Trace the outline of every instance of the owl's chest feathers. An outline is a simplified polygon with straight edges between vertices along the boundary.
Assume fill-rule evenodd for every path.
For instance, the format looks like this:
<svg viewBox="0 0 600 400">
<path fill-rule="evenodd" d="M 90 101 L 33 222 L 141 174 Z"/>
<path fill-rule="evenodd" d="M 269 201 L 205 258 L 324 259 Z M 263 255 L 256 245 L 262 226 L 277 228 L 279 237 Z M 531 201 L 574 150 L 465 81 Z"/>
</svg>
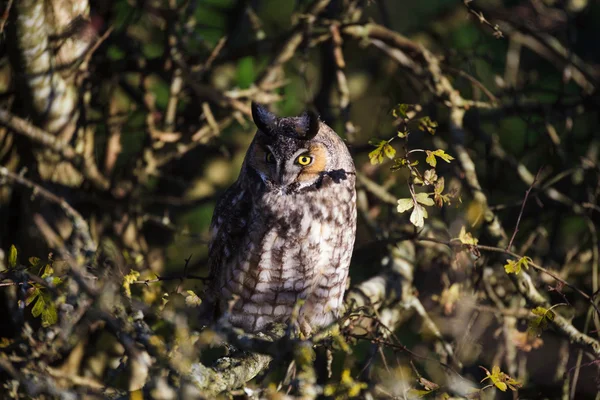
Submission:
<svg viewBox="0 0 600 400">
<path fill-rule="evenodd" d="M 344 274 L 337 279 L 328 279 L 333 275 L 347 269 L 353 245 L 356 218 L 354 185 L 346 181 L 347 185 L 332 185 L 319 190 L 290 193 L 275 190 L 267 191 L 249 191 L 244 193 L 246 212 L 244 241 L 234 250 L 235 254 L 228 263 L 233 269 L 232 280 L 242 286 L 252 288 L 250 295 L 265 300 L 284 291 L 294 297 L 316 285 L 325 287 L 336 282 L 345 280 Z M 268 286 L 269 294 L 265 293 Z"/>
<path fill-rule="evenodd" d="M 296 247 L 303 245 L 326 243 L 332 239 L 333 231 L 338 232 L 337 227 L 347 227 L 355 222 L 355 194 L 353 185 L 333 185 L 316 190 L 288 193 L 278 190 L 265 191 L 253 195 L 252 204 L 252 210 L 249 220 L 254 222 L 252 227 L 258 238 L 267 237 L 271 233 L 275 233 L 278 238 L 284 241 L 288 241 Z"/>
</svg>

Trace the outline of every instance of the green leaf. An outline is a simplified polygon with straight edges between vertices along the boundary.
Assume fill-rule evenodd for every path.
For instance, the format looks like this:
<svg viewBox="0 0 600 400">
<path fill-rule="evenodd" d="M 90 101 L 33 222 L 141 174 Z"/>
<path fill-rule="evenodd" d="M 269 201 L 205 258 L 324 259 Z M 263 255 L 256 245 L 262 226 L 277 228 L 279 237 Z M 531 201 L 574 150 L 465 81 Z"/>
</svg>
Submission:
<svg viewBox="0 0 600 400">
<path fill-rule="evenodd" d="M 414 200 L 411 198 L 402 198 L 404 199 L 400 199 L 396 202 L 398 203 L 397 210 L 400 214 L 410 209 L 414 206 Z"/>
<path fill-rule="evenodd" d="M 17 265 L 17 260 L 18 252 L 15 246 L 13 245 L 12 244 L 9 250 L 8 263 L 8 267 L 11 268 L 15 268 Z"/>
<path fill-rule="evenodd" d="M 41 293 L 37 296 L 37 300 L 32 309 L 32 313 L 33 317 L 39 317 L 42 313 L 45 307 L 45 301 L 44 296 L 41 295 Z"/>
<path fill-rule="evenodd" d="M 31 291 L 25 301 L 26 306 L 28 306 L 40 295 L 41 291 L 39 287 L 38 286 L 34 286 L 33 290 Z"/>
<path fill-rule="evenodd" d="M 52 300 L 48 295 L 43 295 L 44 299 L 44 303 L 45 307 L 43 308 L 41 316 L 42 322 L 42 327 L 47 327 L 55 324 L 58 320 L 56 306 Z"/>
<path fill-rule="evenodd" d="M 392 111 L 392 115 L 396 118 L 400 117 L 405 119 L 409 119 L 407 113 L 410 108 L 410 104 L 398 104 Z"/>
<path fill-rule="evenodd" d="M 532 318 L 528 323 L 527 334 L 531 337 L 536 337 L 540 335 L 542 331 L 548 328 L 549 323 L 555 319 L 555 314 L 552 310 L 542 307 L 538 306 L 530 311 L 537 317 Z"/>
</svg>

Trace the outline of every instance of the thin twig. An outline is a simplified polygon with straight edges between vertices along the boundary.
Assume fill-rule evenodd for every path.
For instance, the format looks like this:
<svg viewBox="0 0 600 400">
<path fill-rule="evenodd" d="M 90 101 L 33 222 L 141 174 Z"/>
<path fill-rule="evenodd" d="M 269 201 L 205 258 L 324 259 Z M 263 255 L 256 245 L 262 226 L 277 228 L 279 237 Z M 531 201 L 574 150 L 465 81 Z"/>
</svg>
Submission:
<svg viewBox="0 0 600 400">
<path fill-rule="evenodd" d="M 515 227 L 513 234 L 507 246 L 506 245 L 506 250 L 509 250 L 512 246 L 514 240 L 518 231 L 519 226 L 524 210 L 528 197 L 532 189 L 535 185 L 540 174 L 543 169 L 543 167 L 538 170 L 538 171 L 533 181 L 527 190 L 524 197 Z"/>
</svg>

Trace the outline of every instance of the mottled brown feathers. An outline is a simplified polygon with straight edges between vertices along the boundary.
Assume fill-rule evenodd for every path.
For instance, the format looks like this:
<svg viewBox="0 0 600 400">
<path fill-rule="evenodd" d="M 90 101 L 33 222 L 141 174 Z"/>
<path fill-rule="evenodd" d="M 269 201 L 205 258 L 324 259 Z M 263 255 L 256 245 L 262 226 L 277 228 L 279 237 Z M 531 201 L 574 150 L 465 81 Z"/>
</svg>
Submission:
<svg viewBox="0 0 600 400">
<path fill-rule="evenodd" d="M 279 118 L 261 106 L 253 105 L 252 110 L 258 130 L 248 151 L 238 179 L 218 202 L 211 225 L 212 239 L 209 249 L 210 282 L 204 307 L 204 316 L 212 320 L 225 314 L 232 324 L 252 332 L 261 331 L 271 322 L 289 322 L 292 311 L 299 301 L 304 302 L 299 310 L 298 325 L 305 334 L 310 334 L 316 328 L 329 324 L 338 315 L 343 299 L 355 235 L 356 221 L 354 165 L 346 146 L 333 130 L 310 114 L 295 117 Z M 312 157 L 312 163 L 304 166 L 299 164 L 298 159 L 301 155 Z"/>
</svg>

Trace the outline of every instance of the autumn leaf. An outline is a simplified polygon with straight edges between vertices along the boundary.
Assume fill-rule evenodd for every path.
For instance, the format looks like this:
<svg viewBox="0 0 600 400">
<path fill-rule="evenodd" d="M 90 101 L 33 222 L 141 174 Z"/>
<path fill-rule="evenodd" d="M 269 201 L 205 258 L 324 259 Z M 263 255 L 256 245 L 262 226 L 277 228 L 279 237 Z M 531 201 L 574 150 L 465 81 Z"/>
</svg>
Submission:
<svg viewBox="0 0 600 400">
<path fill-rule="evenodd" d="M 525 352 L 529 352 L 533 349 L 537 349 L 543 345 L 543 339 L 531 335 L 527 332 L 521 332 L 514 328 L 511 332 L 511 339 L 515 346 L 521 350 Z"/>
<path fill-rule="evenodd" d="M 513 273 L 517 275 L 521 272 L 523 268 L 528 269 L 529 267 L 528 263 L 533 261 L 530 257 L 521 257 L 518 261 L 512 260 L 507 260 L 507 264 L 504 265 L 505 271 L 508 274 Z"/>
<path fill-rule="evenodd" d="M 419 228 L 423 227 L 424 225 L 424 219 L 428 217 L 428 214 L 426 209 L 422 206 L 416 203 L 409 219 L 412 224 Z"/>
<path fill-rule="evenodd" d="M 445 315 L 450 315 L 454 310 L 459 299 L 460 299 L 462 286 L 460 283 L 453 283 L 450 287 L 443 290 L 440 296 L 435 295 L 431 298 L 435 301 L 438 301 L 443 307 Z"/>
<path fill-rule="evenodd" d="M 384 145 L 383 149 L 385 156 L 389 158 L 389 159 L 393 159 L 394 158 L 396 154 L 396 150 L 388 143 L 385 145 Z"/>
<path fill-rule="evenodd" d="M 414 200 L 411 198 L 402 198 L 404 199 L 400 199 L 396 202 L 398 203 L 397 210 L 400 214 L 411 209 L 414 205 Z"/>
<path fill-rule="evenodd" d="M 372 145 L 377 146 L 374 150 L 369 153 L 369 158 L 372 165 L 383 163 L 384 156 L 390 159 L 394 158 L 396 154 L 396 150 L 390 145 L 388 141 L 384 140 L 379 141 L 375 140 L 368 141 Z"/>
<path fill-rule="evenodd" d="M 132 269 L 129 274 L 128 274 L 124 276 L 122 287 L 123 286 L 125 293 L 125 295 L 129 298 L 131 298 L 131 290 L 130 285 L 135 282 L 136 282 L 140 275 L 140 273 L 139 272 Z"/>
<path fill-rule="evenodd" d="M 433 152 L 428 150 L 426 150 L 427 157 L 426 158 L 426 162 L 433 167 L 436 167 L 437 163 L 437 161 Z"/>
<path fill-rule="evenodd" d="M 486 373 L 487 376 L 480 382 L 483 382 L 488 379 L 490 379 L 493 385 L 502 391 L 506 391 L 509 387 L 513 391 L 517 390 L 517 388 L 521 387 L 521 384 L 502 371 L 499 366 L 495 366 L 492 368 L 492 372 L 481 366 L 480 366 Z"/>
<path fill-rule="evenodd" d="M 425 193 L 418 193 L 415 195 L 415 199 L 417 202 L 427 206 L 432 206 L 435 204 L 434 203 L 433 199 L 429 198 L 429 194 Z"/>
<path fill-rule="evenodd" d="M 435 183 L 438 179 L 438 177 L 435 169 L 431 168 L 433 169 L 428 169 L 423 175 L 423 183 L 426 185 L 431 185 Z M 444 178 L 439 178 L 442 179 Z"/>
<path fill-rule="evenodd" d="M 466 227 L 462 226 L 458 237 L 459 241 L 463 244 L 472 246 L 476 246 L 478 242 L 478 239 L 474 238 L 471 234 L 471 233 L 466 232 Z"/>
<path fill-rule="evenodd" d="M 445 182 L 443 176 L 435 181 L 434 190 L 434 200 L 437 206 L 442 207 L 444 203 L 450 203 L 451 199 L 450 195 L 448 194 L 443 194 L 443 191 L 445 186 Z"/>
<path fill-rule="evenodd" d="M 419 129 L 422 131 L 430 133 L 432 135 L 434 135 L 438 126 L 437 122 L 430 120 L 432 119 L 428 116 L 424 116 L 426 117 L 422 117 L 419 121 Z"/>
<path fill-rule="evenodd" d="M 333 397 L 336 399 L 341 399 L 358 397 L 361 391 L 367 388 L 369 386 L 366 383 L 354 380 L 349 369 L 343 369 L 339 383 L 328 383 L 325 387 L 323 391 L 324 396 Z"/>
<path fill-rule="evenodd" d="M 440 158 L 446 162 L 449 163 L 455 158 L 446 153 L 443 150 L 439 149 L 438 149 L 433 152 L 433 153 L 435 156 Z"/>
<path fill-rule="evenodd" d="M 195 292 L 191 290 L 187 290 L 188 297 L 186 295 L 185 302 L 187 306 L 195 307 L 199 306 L 202 302 L 200 298 Z"/>
</svg>

